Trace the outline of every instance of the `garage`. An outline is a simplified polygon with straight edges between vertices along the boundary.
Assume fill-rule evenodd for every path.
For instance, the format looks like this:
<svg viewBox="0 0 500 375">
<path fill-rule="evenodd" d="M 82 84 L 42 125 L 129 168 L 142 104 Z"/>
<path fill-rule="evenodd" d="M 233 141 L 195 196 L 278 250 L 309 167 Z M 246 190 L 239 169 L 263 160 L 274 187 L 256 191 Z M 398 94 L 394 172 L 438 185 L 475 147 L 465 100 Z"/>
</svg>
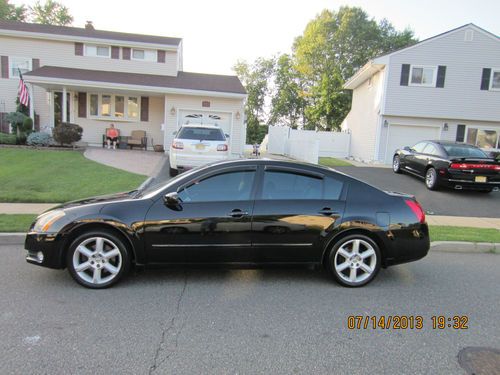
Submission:
<svg viewBox="0 0 500 375">
<path fill-rule="evenodd" d="M 385 161 L 388 164 L 392 163 L 392 157 L 395 150 L 407 146 L 411 146 L 422 140 L 440 139 L 440 128 L 432 126 L 395 125 L 391 124 L 388 130 L 388 136 Z"/>
<path fill-rule="evenodd" d="M 183 125 L 190 124 L 213 125 L 218 126 L 223 129 L 224 133 L 230 135 L 231 131 L 231 114 L 223 112 L 197 111 L 189 110 L 180 110 L 179 113 L 179 121 L 178 125 L 179 127 Z"/>
</svg>

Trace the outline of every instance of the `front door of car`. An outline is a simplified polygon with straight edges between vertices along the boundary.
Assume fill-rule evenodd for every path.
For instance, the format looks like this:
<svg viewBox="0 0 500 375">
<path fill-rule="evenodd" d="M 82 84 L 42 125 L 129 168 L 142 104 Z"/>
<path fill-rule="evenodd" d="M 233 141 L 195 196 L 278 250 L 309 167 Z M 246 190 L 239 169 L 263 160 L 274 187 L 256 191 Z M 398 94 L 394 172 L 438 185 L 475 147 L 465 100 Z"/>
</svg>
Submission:
<svg viewBox="0 0 500 375">
<path fill-rule="evenodd" d="M 255 253 L 260 262 L 279 263 L 295 262 L 299 263 L 310 262 L 315 262 L 319 260 L 323 249 L 323 239 L 330 233 L 341 218 L 344 212 L 346 191 L 342 177 L 334 178 L 302 170 L 267 166 L 263 172 L 262 182 L 255 202 L 252 227 L 253 237 L 252 241 Z"/>
<path fill-rule="evenodd" d="M 179 201 L 178 205 L 170 205 L 160 199 L 154 204 L 147 214 L 145 222 L 146 229 L 145 242 L 149 262 L 156 263 L 203 263 L 246 262 L 251 256 L 251 221 L 254 202 L 256 166 L 229 169 L 200 177 L 185 184 L 177 189 Z"/>
<path fill-rule="evenodd" d="M 414 173 L 421 174 L 421 163 L 424 158 L 422 154 L 423 150 L 427 144 L 427 142 L 420 142 L 411 147 L 411 153 L 405 157 L 405 168 L 409 170 Z"/>
</svg>

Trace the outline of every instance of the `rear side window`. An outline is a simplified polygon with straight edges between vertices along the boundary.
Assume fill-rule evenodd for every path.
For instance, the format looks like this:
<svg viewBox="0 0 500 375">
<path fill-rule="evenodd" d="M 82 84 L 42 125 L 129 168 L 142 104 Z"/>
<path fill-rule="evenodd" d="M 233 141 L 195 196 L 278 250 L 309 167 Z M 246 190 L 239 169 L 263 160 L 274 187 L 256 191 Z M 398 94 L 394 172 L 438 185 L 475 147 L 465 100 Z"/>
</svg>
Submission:
<svg viewBox="0 0 500 375">
<path fill-rule="evenodd" d="M 217 129 L 198 127 L 183 127 L 178 134 L 176 138 L 182 139 L 186 139 L 204 141 L 202 140 L 209 141 L 224 141 L 225 139 L 224 135 L 221 129 Z"/>
<path fill-rule="evenodd" d="M 339 200 L 342 192 L 343 186 L 344 185 L 342 181 L 336 179 L 331 177 L 325 177 L 324 182 L 324 199 L 329 200 Z"/>
<path fill-rule="evenodd" d="M 421 142 L 419 143 L 418 143 L 412 147 L 411 148 L 412 150 L 416 152 L 421 153 L 423 152 L 423 150 L 427 144 L 427 142 Z"/>
<path fill-rule="evenodd" d="M 431 143 L 428 143 L 426 147 L 424 148 L 423 153 L 433 155 L 439 155 L 438 149 Z"/>
</svg>

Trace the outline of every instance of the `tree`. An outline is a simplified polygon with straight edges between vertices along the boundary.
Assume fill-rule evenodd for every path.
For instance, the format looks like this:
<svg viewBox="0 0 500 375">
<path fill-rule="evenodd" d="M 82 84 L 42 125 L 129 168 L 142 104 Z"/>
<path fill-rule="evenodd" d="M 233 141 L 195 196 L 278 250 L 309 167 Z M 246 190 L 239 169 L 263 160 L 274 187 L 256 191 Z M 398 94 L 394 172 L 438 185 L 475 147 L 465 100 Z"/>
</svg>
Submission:
<svg viewBox="0 0 500 375">
<path fill-rule="evenodd" d="M 274 92 L 272 96 L 270 116 L 268 123 L 272 125 L 277 124 L 284 124 L 296 129 L 300 122 L 303 126 L 305 122 L 305 109 L 306 103 L 301 76 L 295 67 L 291 56 L 287 54 L 282 54 L 276 61 L 274 72 Z"/>
<path fill-rule="evenodd" d="M 368 61 L 378 55 L 416 43 L 411 30 L 399 32 L 385 19 L 378 23 L 360 8 L 343 6 L 339 8 L 338 12 L 325 10 L 307 25 L 303 35 L 296 38 L 293 47 L 293 56 L 297 69 L 303 80 L 308 105 L 305 112 L 308 128 L 318 127 L 326 130 L 339 129 L 342 121 L 350 110 L 351 94 L 343 89 L 343 83 Z"/>
<path fill-rule="evenodd" d="M 259 58 L 251 65 L 244 61 L 239 61 L 233 68 L 245 87 L 248 95 L 245 107 L 245 114 L 247 125 L 247 143 L 253 143 L 257 142 L 262 132 L 260 128 L 261 124 L 265 122 L 265 101 L 270 89 L 269 84 L 271 75 L 273 74 L 274 60 L 270 59 Z"/>
<path fill-rule="evenodd" d="M 30 7 L 31 15 L 33 22 L 41 24 L 46 24 L 64 26 L 71 25 L 73 21 L 73 18 L 69 11 L 67 7 L 60 3 L 52 0 L 48 0 L 42 5 L 38 0 L 33 7 Z"/>
<path fill-rule="evenodd" d="M 27 15 L 27 9 L 25 5 L 15 6 L 14 4 L 10 4 L 8 0 L 0 0 L 0 20 L 22 21 L 22 22 L 26 21 Z"/>
</svg>

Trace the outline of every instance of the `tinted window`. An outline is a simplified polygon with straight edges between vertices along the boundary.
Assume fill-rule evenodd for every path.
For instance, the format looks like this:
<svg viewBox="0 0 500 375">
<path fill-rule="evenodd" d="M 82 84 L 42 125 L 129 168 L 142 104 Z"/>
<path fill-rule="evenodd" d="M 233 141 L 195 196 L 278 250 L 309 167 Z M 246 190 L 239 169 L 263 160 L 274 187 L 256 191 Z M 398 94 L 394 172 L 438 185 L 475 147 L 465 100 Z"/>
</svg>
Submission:
<svg viewBox="0 0 500 375">
<path fill-rule="evenodd" d="M 271 200 L 307 199 L 322 199 L 322 191 L 323 179 L 310 176 L 291 172 L 273 171 L 265 171 L 263 184 L 262 199 Z"/>
<path fill-rule="evenodd" d="M 422 153 L 423 150 L 427 144 L 427 142 L 421 142 L 419 143 L 418 143 L 411 148 L 414 151 L 420 153 Z"/>
<path fill-rule="evenodd" d="M 338 200 L 340 197 L 342 192 L 343 186 L 343 182 L 331 177 L 326 177 L 324 181 L 324 199 L 331 200 Z"/>
<path fill-rule="evenodd" d="M 438 148 L 437 150 L 436 146 L 431 143 L 428 143 L 426 147 L 424 148 L 423 153 L 433 155 L 439 155 Z"/>
<path fill-rule="evenodd" d="M 478 148 L 470 146 L 464 145 L 443 145 L 446 152 L 451 158 L 458 157 L 473 157 L 486 158 L 488 157 L 483 151 Z"/>
<path fill-rule="evenodd" d="M 237 201 L 250 200 L 252 186 L 255 174 L 255 171 L 241 171 L 237 172 L 229 172 L 209 177 L 200 181 L 197 181 L 183 189 L 178 193 L 183 202 L 200 202 L 223 201 Z"/>
<path fill-rule="evenodd" d="M 214 129 L 199 127 L 183 127 L 177 136 L 177 138 L 184 139 L 212 141 L 224 141 L 225 139 L 224 135 L 221 129 Z"/>
</svg>

